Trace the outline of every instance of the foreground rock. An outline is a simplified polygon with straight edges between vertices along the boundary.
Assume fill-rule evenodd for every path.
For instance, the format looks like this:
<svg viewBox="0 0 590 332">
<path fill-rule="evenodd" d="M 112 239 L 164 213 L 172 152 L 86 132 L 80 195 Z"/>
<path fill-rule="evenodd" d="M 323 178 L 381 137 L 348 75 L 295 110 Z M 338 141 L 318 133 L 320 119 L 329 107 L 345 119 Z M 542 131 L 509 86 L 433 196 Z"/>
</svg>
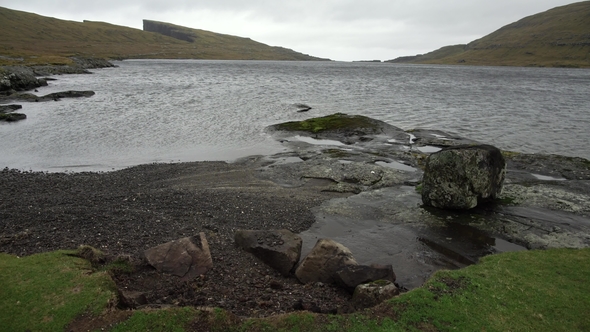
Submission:
<svg viewBox="0 0 590 332">
<path fill-rule="evenodd" d="M 309 254 L 305 257 L 296 270 L 295 274 L 299 281 L 305 284 L 314 282 L 331 283 L 335 283 L 335 276 L 336 272 L 344 268 L 348 265 L 358 265 L 349 249 L 338 243 L 329 239 L 319 239 L 314 247 Z"/>
<path fill-rule="evenodd" d="M 355 290 L 352 299 L 352 303 L 355 308 L 358 309 L 371 307 L 376 305 L 395 296 L 399 295 L 399 291 L 393 282 L 386 280 L 377 281 L 360 285 Z"/>
<path fill-rule="evenodd" d="M 140 306 L 147 304 L 147 298 L 143 292 L 131 291 L 124 290 L 118 289 L 119 306 L 125 308 L 135 309 Z"/>
<path fill-rule="evenodd" d="M 253 254 L 265 263 L 285 276 L 290 275 L 294 267 L 300 259 L 302 243 L 301 237 L 287 230 L 269 230 L 265 231 L 247 230 L 240 230 L 236 232 L 234 239 L 236 244 L 244 250 Z"/>
<path fill-rule="evenodd" d="M 188 237 L 175 241 L 169 242 L 147 250 L 144 253 L 148 263 L 162 273 L 168 273 L 182 278 L 182 280 L 190 280 L 200 275 L 204 274 L 212 268 L 212 259 L 207 241 L 203 232 L 201 232 L 198 237 Z"/>
<path fill-rule="evenodd" d="M 370 266 L 360 265 L 347 265 L 335 273 L 334 278 L 336 284 L 352 293 L 358 285 L 359 285 L 379 280 L 387 280 L 394 284 L 396 277 L 391 265 L 384 265 L 374 264 Z"/>
<path fill-rule="evenodd" d="M 472 209 L 480 202 L 488 199 L 494 199 L 501 193 L 505 176 L 506 163 L 500 150 L 490 145 L 466 145 L 447 148 L 431 155 L 427 159 L 423 178 L 422 197 L 423 203 L 429 206 L 446 209 Z"/>
</svg>

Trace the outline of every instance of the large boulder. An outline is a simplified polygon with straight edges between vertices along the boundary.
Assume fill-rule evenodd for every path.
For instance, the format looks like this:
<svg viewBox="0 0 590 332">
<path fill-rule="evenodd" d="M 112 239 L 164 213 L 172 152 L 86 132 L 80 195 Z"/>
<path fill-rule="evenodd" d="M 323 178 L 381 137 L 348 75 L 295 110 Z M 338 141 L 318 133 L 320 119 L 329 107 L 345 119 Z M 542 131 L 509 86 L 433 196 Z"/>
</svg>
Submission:
<svg viewBox="0 0 590 332">
<path fill-rule="evenodd" d="M 166 243 L 146 250 L 144 254 L 149 264 L 162 273 L 168 273 L 182 278 L 182 280 L 190 280 L 200 275 L 204 274 L 212 268 L 212 259 L 207 241 L 203 232 L 196 237 L 188 237 Z"/>
<path fill-rule="evenodd" d="M 265 263 L 285 276 L 289 275 L 300 258 L 302 245 L 302 241 L 301 237 L 285 229 L 281 230 L 264 230 L 260 231 L 254 230 L 240 230 L 235 233 L 234 237 L 235 243 L 246 251 L 253 254 Z"/>
<path fill-rule="evenodd" d="M 387 280 L 393 283 L 396 279 L 396 276 L 391 265 L 384 265 L 374 264 L 370 266 L 362 265 L 347 265 L 341 269 L 335 272 L 334 279 L 336 284 L 352 293 L 358 285 L 380 280 Z"/>
<path fill-rule="evenodd" d="M 399 291 L 393 282 L 386 280 L 379 280 L 369 283 L 358 285 L 355 290 L 351 301 L 354 307 L 358 309 L 371 307 L 376 305 L 395 296 L 399 295 Z"/>
<path fill-rule="evenodd" d="M 501 193 L 505 176 L 506 162 L 500 150 L 490 145 L 463 145 L 444 149 L 429 156 L 426 162 L 422 188 L 422 200 L 425 205 L 446 209 L 470 209 L 476 206 L 481 201 L 495 198 Z"/>
<path fill-rule="evenodd" d="M 358 265 L 349 249 L 338 243 L 329 239 L 319 239 L 314 247 L 306 257 L 302 261 L 296 270 L 295 274 L 299 281 L 305 284 L 314 282 L 331 283 L 335 283 L 335 273 L 348 265 Z"/>
</svg>

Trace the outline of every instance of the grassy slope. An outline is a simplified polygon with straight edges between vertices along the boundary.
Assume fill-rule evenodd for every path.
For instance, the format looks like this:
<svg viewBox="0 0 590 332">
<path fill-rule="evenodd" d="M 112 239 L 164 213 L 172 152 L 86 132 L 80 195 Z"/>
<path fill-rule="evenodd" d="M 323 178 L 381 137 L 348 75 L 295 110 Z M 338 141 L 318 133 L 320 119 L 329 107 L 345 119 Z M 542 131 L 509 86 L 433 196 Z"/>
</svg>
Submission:
<svg viewBox="0 0 590 332">
<path fill-rule="evenodd" d="M 538 66 L 569 67 L 590 67 L 590 1 L 581 2 L 555 8 L 548 11 L 527 17 L 506 26 L 482 38 L 465 45 L 450 46 L 410 59 L 410 63 L 420 63 L 486 65 Z"/>
<path fill-rule="evenodd" d="M 68 63 L 64 58 L 70 56 L 84 56 L 114 58 L 182 58 L 205 59 L 242 59 L 301 60 L 312 60 L 317 59 L 297 52 L 277 47 L 273 47 L 244 38 L 229 36 L 201 30 L 194 30 L 199 37 L 192 43 L 151 32 L 100 22 L 78 22 L 61 20 L 0 7 L 0 64 L 45 63 Z M 10 61 L 10 58 L 24 58 L 24 61 Z"/>
<path fill-rule="evenodd" d="M 173 308 L 165 310 L 138 310 L 115 326 L 111 331 L 182 331 L 189 330 L 234 331 L 494 331 L 590 331 L 590 248 L 578 250 L 560 249 L 506 253 L 482 258 L 479 264 L 455 271 L 439 271 L 422 287 L 393 299 L 375 308 L 351 315 L 320 315 L 303 312 L 261 319 L 242 320 L 220 309 L 200 311 L 194 308 Z M 78 314 L 98 313 L 112 303 L 113 294 L 112 283 L 105 272 L 95 272 L 87 261 L 68 255 L 74 252 L 59 251 L 20 258 L 0 253 L 0 326 L 11 331 L 23 330 L 46 331 L 63 330 Z M 105 312 L 105 317 L 114 312 Z"/>
<path fill-rule="evenodd" d="M 274 47 L 246 38 L 223 34 L 216 33 L 199 29 L 193 29 L 168 23 L 152 21 L 151 22 L 166 26 L 176 31 L 179 31 L 192 37 L 194 46 L 198 45 L 198 49 L 193 54 L 210 58 L 243 59 L 275 59 L 279 58 L 287 60 L 326 60 L 299 53 L 292 50 L 280 47 Z"/>
<path fill-rule="evenodd" d="M 93 272 L 90 263 L 83 259 L 70 256 L 75 251 L 58 251 L 20 258 L 0 253 L 0 330 L 7 331 L 63 331 L 66 325 L 75 318 L 84 313 L 99 315 L 110 305 L 116 303 L 116 287 L 106 272 Z"/>
</svg>

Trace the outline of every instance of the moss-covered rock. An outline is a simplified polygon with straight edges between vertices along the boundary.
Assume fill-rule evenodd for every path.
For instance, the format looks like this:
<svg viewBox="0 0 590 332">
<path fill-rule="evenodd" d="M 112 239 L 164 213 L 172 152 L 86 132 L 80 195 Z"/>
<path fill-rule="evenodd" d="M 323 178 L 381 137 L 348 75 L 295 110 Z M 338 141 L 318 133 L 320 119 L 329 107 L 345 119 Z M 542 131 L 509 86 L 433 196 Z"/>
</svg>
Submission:
<svg viewBox="0 0 590 332">
<path fill-rule="evenodd" d="M 476 206 L 480 201 L 495 198 L 501 193 L 506 171 L 506 162 L 500 150 L 490 145 L 469 145 L 449 148 L 431 154 L 427 160 L 424 174 L 422 194 L 423 203 L 429 206 L 452 209 L 470 209 Z"/>
<path fill-rule="evenodd" d="M 328 116 L 309 119 L 301 121 L 292 121 L 274 125 L 273 128 L 277 130 L 290 131 L 297 131 L 306 132 L 314 134 L 331 131 L 336 132 L 346 132 L 357 133 L 362 132 L 366 134 L 374 134 L 380 132 L 382 127 L 379 121 L 370 118 L 358 115 L 349 115 L 341 113 L 337 113 Z"/>
</svg>

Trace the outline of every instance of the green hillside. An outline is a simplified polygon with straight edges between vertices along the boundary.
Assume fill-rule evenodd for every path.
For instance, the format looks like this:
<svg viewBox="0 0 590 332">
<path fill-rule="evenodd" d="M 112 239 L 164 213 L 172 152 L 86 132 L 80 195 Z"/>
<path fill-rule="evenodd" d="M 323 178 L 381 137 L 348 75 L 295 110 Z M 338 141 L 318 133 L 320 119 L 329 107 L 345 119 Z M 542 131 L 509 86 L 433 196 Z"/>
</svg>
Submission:
<svg viewBox="0 0 590 332">
<path fill-rule="evenodd" d="M 559 7 L 534 15 L 522 19 L 506 26 L 482 38 L 465 45 L 448 46 L 426 54 L 409 57 L 400 57 L 389 62 L 444 64 L 489 65 L 566 67 L 590 67 L 590 0 Z"/>
<path fill-rule="evenodd" d="M 178 39 L 152 32 L 100 22 L 83 21 L 83 22 L 67 21 L 0 7 L 0 64 L 34 64 L 42 63 L 59 64 L 71 62 L 67 57 L 74 56 L 99 57 L 115 59 L 120 58 L 179 58 L 202 59 L 241 59 L 264 60 L 322 60 L 281 47 L 272 47 L 249 39 L 219 34 L 202 30 L 192 30 L 196 37 L 193 42 Z"/>
</svg>

